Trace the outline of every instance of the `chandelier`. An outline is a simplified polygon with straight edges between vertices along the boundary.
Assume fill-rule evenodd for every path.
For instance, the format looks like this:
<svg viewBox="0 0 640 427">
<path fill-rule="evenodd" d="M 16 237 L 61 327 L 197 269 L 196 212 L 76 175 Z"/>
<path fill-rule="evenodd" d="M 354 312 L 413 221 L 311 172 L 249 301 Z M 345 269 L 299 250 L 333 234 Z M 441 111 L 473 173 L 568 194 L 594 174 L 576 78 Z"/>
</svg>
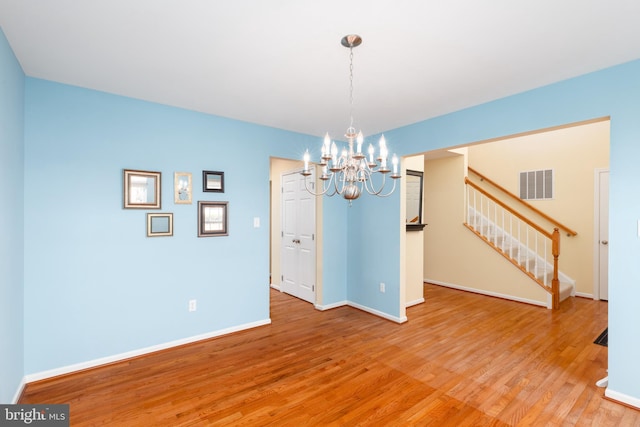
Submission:
<svg viewBox="0 0 640 427">
<path fill-rule="evenodd" d="M 317 196 L 326 195 L 330 197 L 339 194 L 349 201 L 349 205 L 365 191 L 371 195 L 382 197 L 386 197 L 394 192 L 396 185 L 396 180 L 402 176 L 398 173 L 398 157 L 394 154 L 391 161 L 392 169 L 388 166 L 388 151 L 383 134 L 379 141 L 379 151 L 376 157 L 373 144 L 369 144 L 367 152 L 368 157 L 362 151 L 364 140 L 362 132 L 356 132 L 353 123 L 353 48 L 359 46 L 363 40 L 357 35 L 347 35 L 341 39 L 341 44 L 350 49 L 350 66 L 349 70 L 350 124 L 345 135 L 349 144 L 339 152 L 336 143 L 331 141 L 328 132 L 325 136 L 321 149 L 321 158 L 319 164 L 322 168 L 322 172 L 319 178 L 322 182 L 322 191 L 315 192 L 309 188 L 306 177 L 312 175 L 309 167 L 310 157 L 308 149 L 304 155 L 304 168 L 301 173 L 305 178 L 305 185 L 308 192 Z M 383 193 L 386 182 L 386 177 L 388 173 L 392 179 L 393 185 L 388 193 Z M 374 185 L 373 178 L 374 174 L 381 174 L 379 186 Z"/>
</svg>

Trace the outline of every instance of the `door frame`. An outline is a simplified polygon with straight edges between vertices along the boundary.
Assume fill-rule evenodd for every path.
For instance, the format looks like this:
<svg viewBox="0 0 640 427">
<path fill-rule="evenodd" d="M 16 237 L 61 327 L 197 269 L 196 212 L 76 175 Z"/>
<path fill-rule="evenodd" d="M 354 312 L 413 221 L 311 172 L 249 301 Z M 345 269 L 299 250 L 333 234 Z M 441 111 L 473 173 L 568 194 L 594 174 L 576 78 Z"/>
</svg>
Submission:
<svg viewBox="0 0 640 427">
<path fill-rule="evenodd" d="M 281 246 L 281 214 L 280 210 L 281 196 L 280 190 L 281 186 L 280 178 L 282 173 L 298 169 L 302 169 L 303 164 L 302 160 L 271 156 L 270 159 L 270 179 L 272 183 L 270 196 L 271 202 L 271 208 L 269 222 L 271 229 L 270 235 L 271 235 L 270 245 L 271 257 L 270 274 L 272 278 L 270 287 L 274 289 L 283 292 L 279 285 L 279 277 L 281 273 L 281 258 L 279 253 Z M 315 205 L 316 209 L 315 237 L 316 245 L 316 274 L 315 287 L 316 299 L 315 308 L 321 310 L 329 308 L 323 306 L 323 273 L 322 269 L 323 257 L 323 197 L 317 197 Z M 316 172 L 316 179 L 315 186 L 318 187 L 318 169 L 317 165 L 313 164 Z"/>
<path fill-rule="evenodd" d="M 270 234 L 271 238 L 269 243 L 270 247 L 270 276 L 271 280 L 270 287 L 277 290 L 281 291 L 279 278 L 281 274 L 281 256 L 280 252 L 281 244 L 281 182 L 281 174 L 286 171 L 303 167 L 303 162 L 300 160 L 275 157 L 270 157 L 270 175 L 271 185 L 270 202 L 271 208 L 269 222 L 271 230 Z"/>
<path fill-rule="evenodd" d="M 593 300 L 600 300 L 600 234 L 599 236 L 600 228 L 600 181 L 602 173 L 608 173 L 610 172 L 609 168 L 596 168 L 594 171 L 594 224 L 594 240 L 593 245 L 594 249 L 593 268 Z"/>
</svg>

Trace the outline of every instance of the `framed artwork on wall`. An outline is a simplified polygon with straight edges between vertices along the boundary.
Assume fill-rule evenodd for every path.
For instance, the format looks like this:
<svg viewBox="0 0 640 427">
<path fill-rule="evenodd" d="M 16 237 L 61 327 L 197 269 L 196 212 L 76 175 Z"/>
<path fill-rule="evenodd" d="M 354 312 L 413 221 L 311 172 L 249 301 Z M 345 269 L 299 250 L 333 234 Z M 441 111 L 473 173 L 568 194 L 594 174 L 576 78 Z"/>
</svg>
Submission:
<svg viewBox="0 0 640 427">
<path fill-rule="evenodd" d="M 168 236 L 173 236 L 173 213 L 147 213 L 147 237 Z"/>
<path fill-rule="evenodd" d="M 126 209 L 161 209 L 161 172 L 134 170 L 123 169 L 123 207 Z"/>
<path fill-rule="evenodd" d="M 228 236 L 228 202 L 198 201 L 198 237 Z"/>
<path fill-rule="evenodd" d="M 224 192 L 224 172 L 216 171 L 203 171 L 203 192 Z"/>
<path fill-rule="evenodd" d="M 192 174 L 188 172 L 174 172 L 174 203 L 179 204 L 192 204 Z"/>
</svg>

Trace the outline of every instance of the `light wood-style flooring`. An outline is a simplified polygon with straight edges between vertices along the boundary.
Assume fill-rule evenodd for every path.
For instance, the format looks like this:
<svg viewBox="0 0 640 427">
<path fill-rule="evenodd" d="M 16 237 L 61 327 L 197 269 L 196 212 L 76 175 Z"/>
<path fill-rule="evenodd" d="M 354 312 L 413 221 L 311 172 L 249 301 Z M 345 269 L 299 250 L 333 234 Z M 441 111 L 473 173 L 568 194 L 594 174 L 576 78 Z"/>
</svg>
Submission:
<svg viewBox="0 0 640 427">
<path fill-rule="evenodd" d="M 608 349 L 592 343 L 607 325 L 607 303 L 573 297 L 557 311 L 425 284 L 426 303 L 407 309 L 408 323 L 399 325 L 347 306 L 323 312 L 297 299 L 271 289 L 271 325 L 179 347 L 102 367 L 30 384 L 26 388 L 20 403 L 69 403 L 72 426 L 196 426 L 200 425 L 353 426 L 640 426 L 640 412 L 603 398 L 604 390 L 594 383 L 606 375 Z"/>
</svg>

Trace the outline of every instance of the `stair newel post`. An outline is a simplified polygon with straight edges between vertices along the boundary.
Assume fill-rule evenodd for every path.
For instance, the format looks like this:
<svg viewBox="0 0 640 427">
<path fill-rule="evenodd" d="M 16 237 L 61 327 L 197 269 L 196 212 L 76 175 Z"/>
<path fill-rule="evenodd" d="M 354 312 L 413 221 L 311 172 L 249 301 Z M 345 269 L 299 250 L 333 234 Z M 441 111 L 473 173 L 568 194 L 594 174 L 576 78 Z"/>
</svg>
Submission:
<svg viewBox="0 0 640 427">
<path fill-rule="evenodd" d="M 554 259 L 554 263 L 552 285 L 552 309 L 558 309 L 560 302 L 559 282 L 558 273 L 558 260 L 560 252 L 560 234 L 558 228 L 554 228 L 552 235 L 552 254 Z"/>
</svg>

